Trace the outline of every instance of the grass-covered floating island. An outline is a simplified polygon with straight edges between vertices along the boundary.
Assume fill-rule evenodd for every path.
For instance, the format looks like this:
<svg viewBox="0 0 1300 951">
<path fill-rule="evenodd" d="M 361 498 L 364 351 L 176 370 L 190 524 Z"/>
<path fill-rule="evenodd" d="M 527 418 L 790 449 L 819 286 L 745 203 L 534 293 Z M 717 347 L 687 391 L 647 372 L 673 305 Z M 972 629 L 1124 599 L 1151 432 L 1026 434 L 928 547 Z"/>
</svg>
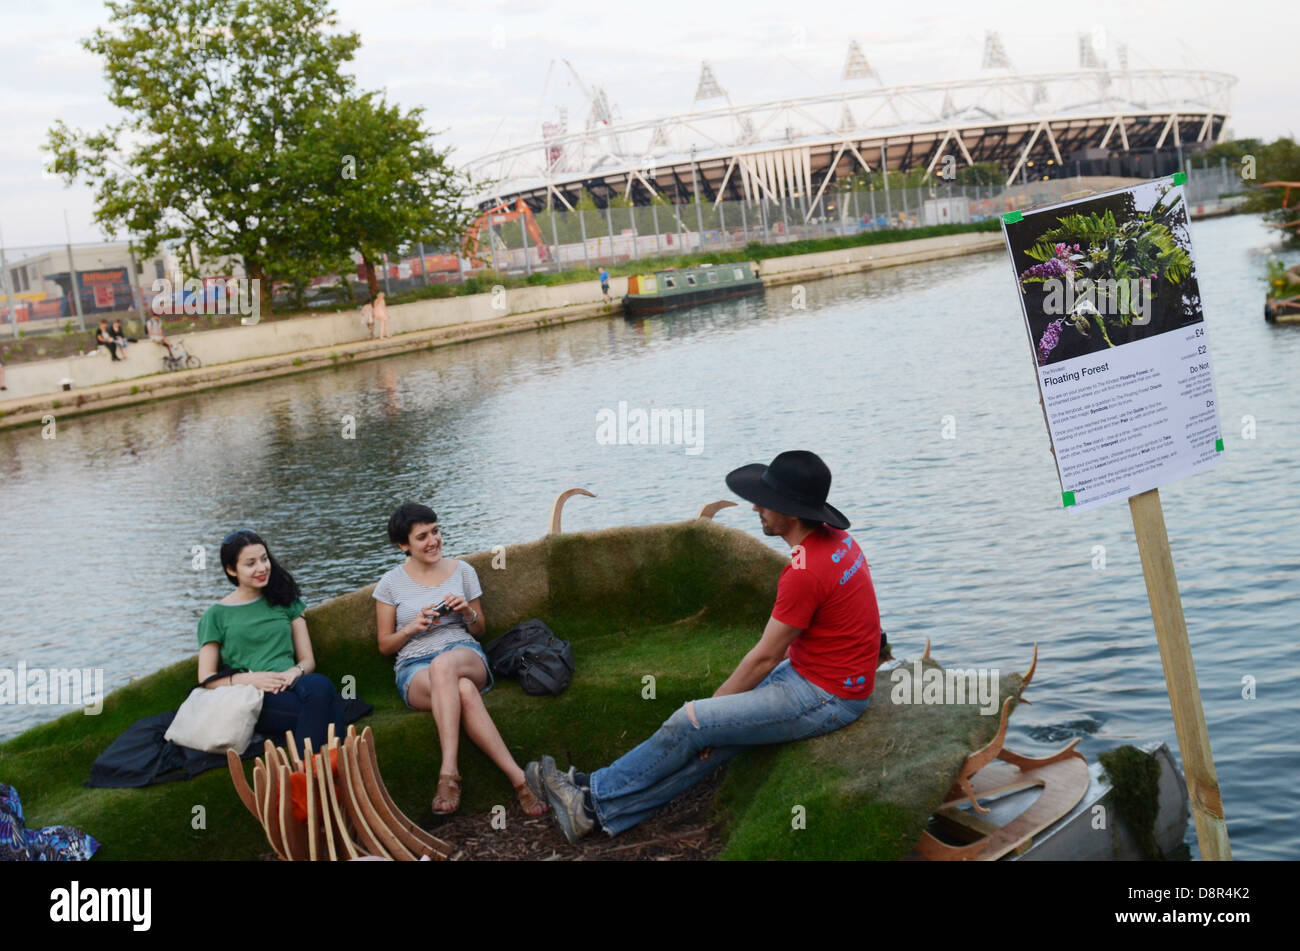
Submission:
<svg viewBox="0 0 1300 951">
<path fill-rule="evenodd" d="M 570 688 L 559 698 L 527 696 L 514 682 L 502 680 L 484 699 L 519 763 L 547 753 L 586 770 L 606 764 L 650 734 L 684 701 L 710 695 L 762 633 L 785 558 L 755 538 L 706 519 L 551 536 L 505 549 L 505 566 L 494 568 L 492 551 L 465 556 L 479 574 L 491 639 L 528 617 L 540 617 L 573 645 L 578 668 Z M 723 824 L 723 859 L 898 859 L 910 850 L 953 782 L 966 755 L 984 745 L 997 730 L 998 717 L 980 715 L 979 705 L 892 705 L 888 672 L 880 672 L 867 715 L 833 734 L 794 744 L 756 749 L 734 759 L 714 803 Z M 195 683 L 195 660 L 169 667 L 109 694 L 99 717 L 71 713 L 0 745 L 0 779 L 19 789 L 31 827 L 67 823 L 99 839 L 101 860 L 252 860 L 270 850 L 262 831 L 237 798 L 226 770 L 215 769 L 196 778 L 139 789 L 83 788 L 94 759 L 137 718 L 178 707 Z M 395 802 L 412 819 L 438 833 L 430 802 L 437 773 L 437 738 L 430 715 L 407 710 L 394 687 L 391 660 L 377 653 L 371 587 L 314 606 L 306 613 L 320 670 L 341 684 L 348 676 L 375 712 L 356 725 L 373 727 L 383 778 Z M 513 799 L 506 780 L 475 746 L 463 738 L 460 760 L 464 791 L 460 813 L 482 813 Z M 1021 677 L 1003 674 L 999 701 L 1020 694 Z M 648 675 L 653 677 L 655 699 L 645 699 Z M 794 828 L 795 806 L 802 806 L 802 828 Z"/>
</svg>

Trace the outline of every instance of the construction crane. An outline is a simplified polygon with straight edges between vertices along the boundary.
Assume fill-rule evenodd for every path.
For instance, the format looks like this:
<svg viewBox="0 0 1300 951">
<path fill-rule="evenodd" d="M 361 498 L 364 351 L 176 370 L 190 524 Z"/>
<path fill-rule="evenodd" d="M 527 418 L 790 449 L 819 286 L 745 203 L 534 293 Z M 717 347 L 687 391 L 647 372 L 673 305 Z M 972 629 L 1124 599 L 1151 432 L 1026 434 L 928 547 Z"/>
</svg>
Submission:
<svg viewBox="0 0 1300 951">
<path fill-rule="evenodd" d="M 529 238 L 537 248 L 540 262 L 548 259 L 548 251 L 540 229 L 529 207 L 521 196 L 513 209 L 509 202 L 503 202 L 484 211 L 468 228 L 463 244 L 463 256 L 469 259 L 474 267 L 483 267 L 485 262 L 476 258 L 479 246 L 479 235 L 482 227 L 508 223 L 522 218 Z"/>
</svg>

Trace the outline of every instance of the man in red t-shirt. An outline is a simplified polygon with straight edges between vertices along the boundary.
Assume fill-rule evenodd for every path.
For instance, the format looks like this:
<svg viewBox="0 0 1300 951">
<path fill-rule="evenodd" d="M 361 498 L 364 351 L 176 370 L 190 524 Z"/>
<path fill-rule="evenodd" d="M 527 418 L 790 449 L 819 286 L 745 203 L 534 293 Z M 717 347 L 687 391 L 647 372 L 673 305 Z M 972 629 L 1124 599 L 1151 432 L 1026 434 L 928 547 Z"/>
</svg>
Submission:
<svg viewBox="0 0 1300 951">
<path fill-rule="evenodd" d="M 725 479 L 732 491 L 753 503 L 765 534 L 781 536 L 791 548 L 791 563 L 782 569 L 775 606 L 760 639 L 711 698 L 686 702 L 648 739 L 610 765 L 587 775 L 572 768 L 561 774 L 549 755 L 528 764 L 524 774 L 534 794 L 547 798 L 566 838 L 572 843 L 598 826 L 613 835 L 637 824 L 746 747 L 793 741 L 827 733 L 853 722 L 865 711 L 874 686 L 881 636 L 879 613 L 865 555 L 847 531 L 849 521 L 826 501 L 831 482 L 830 470 L 814 452 L 794 451 L 779 454 L 769 466 L 754 464 L 731 471 Z"/>
</svg>

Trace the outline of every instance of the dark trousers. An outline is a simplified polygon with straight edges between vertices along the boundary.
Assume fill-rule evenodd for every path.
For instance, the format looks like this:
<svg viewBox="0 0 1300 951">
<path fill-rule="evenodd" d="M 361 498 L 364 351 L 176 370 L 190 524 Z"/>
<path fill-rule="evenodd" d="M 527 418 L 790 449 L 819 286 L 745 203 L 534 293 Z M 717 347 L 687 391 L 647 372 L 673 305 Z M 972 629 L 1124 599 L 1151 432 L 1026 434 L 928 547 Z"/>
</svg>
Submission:
<svg viewBox="0 0 1300 951">
<path fill-rule="evenodd" d="M 261 713 L 255 728 L 259 733 L 277 736 L 292 729 L 299 754 L 303 753 L 304 739 L 310 738 L 315 751 L 321 750 L 326 742 L 329 723 L 334 723 L 336 736 L 343 738 L 345 727 L 342 701 L 331 679 L 319 673 L 312 673 L 298 678 L 290 688 L 279 693 L 264 693 Z"/>
<path fill-rule="evenodd" d="M 110 341 L 109 342 L 99 341 L 98 346 L 106 347 L 109 351 L 113 361 L 119 361 L 120 359 L 117 353 L 118 345 L 116 342 Z"/>
</svg>

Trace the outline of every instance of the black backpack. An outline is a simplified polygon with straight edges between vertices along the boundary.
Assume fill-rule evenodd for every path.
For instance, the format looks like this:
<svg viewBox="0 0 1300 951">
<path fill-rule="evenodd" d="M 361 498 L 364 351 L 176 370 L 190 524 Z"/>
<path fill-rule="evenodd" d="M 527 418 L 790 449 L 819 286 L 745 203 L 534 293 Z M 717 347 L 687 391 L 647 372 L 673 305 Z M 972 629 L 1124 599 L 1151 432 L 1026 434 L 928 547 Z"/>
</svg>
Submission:
<svg viewBox="0 0 1300 951">
<path fill-rule="evenodd" d="M 545 623 L 537 619 L 531 619 L 517 625 L 485 646 L 485 650 L 494 673 L 501 676 L 516 678 L 525 692 L 531 695 L 559 695 L 568 687 L 576 666 L 571 645 L 557 637 Z"/>
</svg>

